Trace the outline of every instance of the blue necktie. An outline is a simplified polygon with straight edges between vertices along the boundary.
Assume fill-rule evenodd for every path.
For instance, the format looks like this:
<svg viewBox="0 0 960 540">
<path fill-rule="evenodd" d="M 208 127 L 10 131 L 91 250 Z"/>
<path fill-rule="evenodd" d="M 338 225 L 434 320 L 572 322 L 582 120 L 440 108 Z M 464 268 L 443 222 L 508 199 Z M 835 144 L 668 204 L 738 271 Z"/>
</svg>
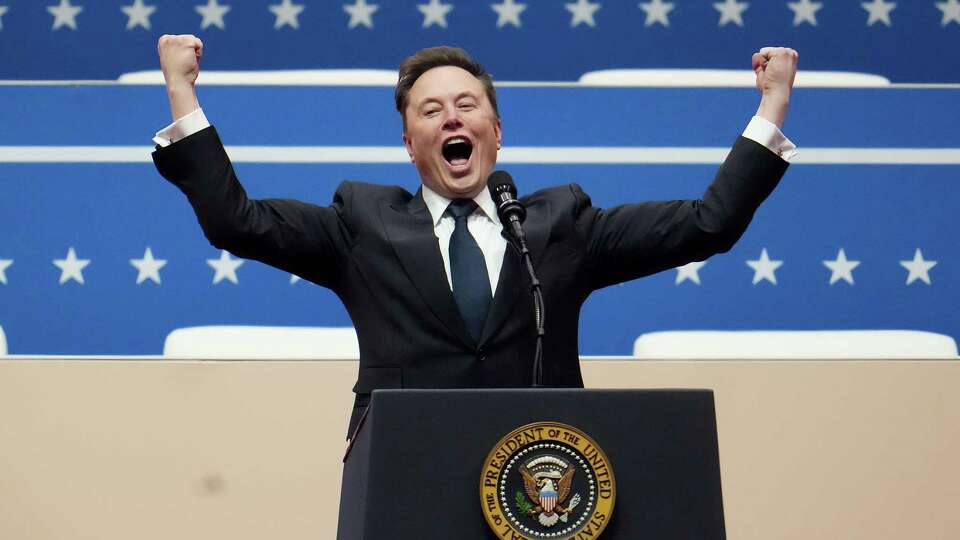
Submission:
<svg viewBox="0 0 960 540">
<path fill-rule="evenodd" d="M 453 295 L 468 330 L 475 340 L 479 341 L 492 298 L 489 279 L 484 256 L 478 244 L 468 229 L 467 218 L 476 210 L 477 205 L 472 199 L 454 199 L 446 210 L 455 218 L 455 227 L 449 243 L 450 266 Z"/>
</svg>

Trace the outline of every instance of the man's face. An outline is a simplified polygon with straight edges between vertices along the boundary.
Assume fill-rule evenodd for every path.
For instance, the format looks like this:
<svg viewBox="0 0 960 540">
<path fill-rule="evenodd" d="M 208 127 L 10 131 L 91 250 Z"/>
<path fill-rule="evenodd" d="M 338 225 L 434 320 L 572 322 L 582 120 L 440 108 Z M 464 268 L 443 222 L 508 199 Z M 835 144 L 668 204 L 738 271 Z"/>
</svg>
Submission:
<svg viewBox="0 0 960 540">
<path fill-rule="evenodd" d="M 403 137 L 408 154 L 418 170 L 422 183 L 444 197 L 451 198 L 471 198 L 484 188 L 486 180 L 496 163 L 497 150 L 501 140 L 500 123 L 486 95 L 482 82 L 461 67 L 444 66 L 428 70 L 417 79 L 410 91 L 405 112 L 406 126 Z"/>
</svg>

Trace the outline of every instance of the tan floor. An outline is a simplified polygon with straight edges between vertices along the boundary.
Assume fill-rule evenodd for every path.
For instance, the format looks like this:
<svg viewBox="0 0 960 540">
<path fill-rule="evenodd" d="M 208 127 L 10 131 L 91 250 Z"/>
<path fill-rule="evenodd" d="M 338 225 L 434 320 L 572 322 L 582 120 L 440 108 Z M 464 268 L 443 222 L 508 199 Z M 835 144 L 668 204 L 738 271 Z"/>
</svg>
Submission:
<svg viewBox="0 0 960 540">
<path fill-rule="evenodd" d="M 106 540 L 200 538 L 240 540 L 334 538 L 343 439 L 356 365 L 355 361 L 207 362 L 136 359 L 33 359 L 17 357 L 0 360 L 0 540 Z M 958 361 L 678 361 L 585 360 L 584 371 L 588 387 L 715 389 L 728 538 L 739 540 L 836 539 L 955 539 L 960 537 L 960 367 Z"/>
</svg>

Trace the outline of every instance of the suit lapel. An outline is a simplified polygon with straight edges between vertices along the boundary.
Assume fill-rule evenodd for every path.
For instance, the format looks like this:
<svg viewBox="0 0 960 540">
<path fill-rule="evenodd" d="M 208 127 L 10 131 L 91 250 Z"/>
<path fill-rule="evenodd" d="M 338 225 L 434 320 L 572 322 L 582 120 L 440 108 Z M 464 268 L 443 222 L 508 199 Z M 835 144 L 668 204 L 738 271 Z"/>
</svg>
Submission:
<svg viewBox="0 0 960 540">
<path fill-rule="evenodd" d="M 480 345 L 485 344 L 503 324 L 513 310 L 514 305 L 522 295 L 530 300 L 532 309 L 532 296 L 530 296 L 530 280 L 519 252 L 508 242 L 497 288 L 480 340 Z M 528 209 L 528 218 L 525 222 L 524 227 L 528 247 L 531 252 L 535 269 L 540 277 L 541 271 L 537 264 L 541 261 L 549 237 L 550 209 L 546 203 L 539 207 Z"/>
<path fill-rule="evenodd" d="M 432 218 L 419 190 L 408 204 L 395 206 L 385 204 L 381 206 L 381 215 L 391 244 L 407 275 L 429 308 L 448 330 L 455 335 L 466 345 L 472 348 L 476 345 L 467 330 L 454 300 L 444 268 L 444 264 L 433 228 Z"/>
</svg>

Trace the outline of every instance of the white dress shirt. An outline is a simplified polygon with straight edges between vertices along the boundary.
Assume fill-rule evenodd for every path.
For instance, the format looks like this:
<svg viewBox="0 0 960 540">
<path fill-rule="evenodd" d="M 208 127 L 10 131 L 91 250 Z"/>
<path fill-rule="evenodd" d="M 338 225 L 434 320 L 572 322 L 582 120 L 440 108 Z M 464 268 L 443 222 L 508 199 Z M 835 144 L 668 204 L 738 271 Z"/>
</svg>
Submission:
<svg viewBox="0 0 960 540">
<path fill-rule="evenodd" d="M 484 189 L 473 199 L 479 207 L 467 218 L 468 230 L 477 242 L 485 259 L 490 284 L 491 296 L 496 290 L 507 243 L 501 232 L 503 228 L 496 211 L 496 206 L 488 190 Z M 448 283 L 452 289 L 449 249 L 449 243 L 455 227 L 455 219 L 445 211 L 452 200 L 438 194 L 423 184 L 422 196 L 433 219 L 434 229 L 444 263 Z"/>
<path fill-rule="evenodd" d="M 491 295 L 496 291 L 507 242 L 501 233 L 502 227 L 496 212 L 496 207 L 488 191 L 484 189 L 473 199 L 479 207 L 467 219 L 468 229 L 477 242 L 484 256 L 490 283 Z M 451 200 L 440 195 L 424 185 L 422 189 L 423 198 L 433 220 L 434 230 L 444 263 L 448 284 L 452 291 L 452 282 L 450 270 L 449 244 L 455 225 L 455 219 L 445 212 Z M 766 147 L 786 161 L 790 161 L 797 153 L 796 146 L 786 137 L 776 125 L 761 117 L 754 115 L 742 135 Z M 153 141 L 160 146 L 167 146 L 211 125 L 199 107 L 155 134 Z"/>
</svg>

